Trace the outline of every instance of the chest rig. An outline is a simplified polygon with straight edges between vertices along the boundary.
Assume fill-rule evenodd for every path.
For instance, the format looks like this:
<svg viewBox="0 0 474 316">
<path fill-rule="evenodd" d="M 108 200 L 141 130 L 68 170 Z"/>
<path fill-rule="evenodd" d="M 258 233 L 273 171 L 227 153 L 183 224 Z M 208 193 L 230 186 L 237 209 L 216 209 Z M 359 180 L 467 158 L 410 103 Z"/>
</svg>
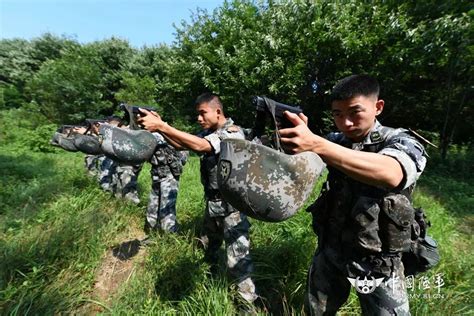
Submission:
<svg viewBox="0 0 474 316">
<path fill-rule="evenodd" d="M 155 152 L 152 156 L 149 161 L 152 165 L 151 173 L 153 177 L 157 177 L 159 179 L 167 177 L 171 173 L 174 177 L 178 177 L 181 175 L 183 166 L 182 166 L 180 153 L 174 148 L 167 144 L 159 144 L 156 148 Z"/>
<path fill-rule="evenodd" d="M 319 247 L 329 247 L 341 254 L 344 258 L 359 257 L 381 253 L 396 254 L 408 250 L 410 246 L 411 226 L 415 212 L 411 204 L 411 195 L 414 185 L 402 190 L 397 189 L 387 190 L 362 183 L 351 178 L 334 168 L 328 167 L 329 173 L 328 178 L 317 201 L 309 209 L 313 215 L 313 227 L 318 237 Z M 381 127 L 369 134 L 370 142 L 353 144 L 340 134 L 334 141 L 342 146 L 365 152 L 378 152 L 385 147 L 392 136 L 399 136 L 401 131 L 386 127 Z"/>
<path fill-rule="evenodd" d="M 201 156 L 200 171 L 202 184 L 203 184 L 205 195 L 208 200 L 220 200 L 221 196 L 219 190 L 217 177 L 219 157 L 221 153 L 216 153 L 212 151 Z M 207 131 L 200 135 L 204 137 L 213 133 L 217 134 L 220 140 L 221 141 L 227 138 L 244 138 L 244 134 L 242 130 L 239 126 L 235 125 L 232 119 L 228 118 L 225 124 L 220 128 L 214 131 Z"/>
</svg>

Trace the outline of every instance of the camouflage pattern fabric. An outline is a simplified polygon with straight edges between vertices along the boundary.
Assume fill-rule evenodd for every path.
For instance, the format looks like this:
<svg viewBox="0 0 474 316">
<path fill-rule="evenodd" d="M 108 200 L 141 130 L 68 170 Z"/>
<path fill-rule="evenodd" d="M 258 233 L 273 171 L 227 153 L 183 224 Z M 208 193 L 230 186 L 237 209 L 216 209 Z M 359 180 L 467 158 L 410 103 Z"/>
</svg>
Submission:
<svg viewBox="0 0 474 316">
<path fill-rule="evenodd" d="M 138 177 L 142 167 L 142 164 L 132 165 L 121 163 L 117 163 L 116 171 L 114 175 L 116 184 L 115 196 L 119 198 L 123 198 L 137 204 L 141 203 L 138 194 Z"/>
<path fill-rule="evenodd" d="M 305 152 L 295 155 L 289 155 L 259 144 L 255 144 L 246 140 L 236 139 L 224 139 L 221 144 L 221 151 L 217 174 L 218 178 L 219 191 L 227 202 L 240 211 L 251 217 L 261 220 L 270 221 L 283 221 L 294 215 L 303 205 L 311 193 L 313 188 L 325 166 L 322 160 L 318 155 L 311 152 Z"/>
<path fill-rule="evenodd" d="M 97 136 L 89 135 L 78 134 L 74 134 L 73 136 L 74 140 L 74 144 L 78 150 L 84 153 L 92 155 L 96 155 L 103 154 L 99 138 Z"/>
<path fill-rule="evenodd" d="M 345 303 L 349 296 L 351 285 L 347 277 L 348 273 L 333 264 L 329 254 L 323 250 L 316 252 L 308 276 L 308 287 L 305 307 L 307 315 L 335 315 L 341 306 Z M 410 315 L 408 297 L 406 289 L 403 266 L 399 257 L 384 258 L 391 267 L 389 272 L 381 275 L 377 274 L 374 278 L 384 278 L 381 284 L 377 286 L 373 292 L 365 294 L 357 291 L 363 315 Z M 353 262 L 349 264 L 357 265 L 357 263 Z"/>
<path fill-rule="evenodd" d="M 205 260 L 213 266 L 217 265 L 218 261 L 218 250 L 225 241 L 226 263 L 230 276 L 236 280 L 237 290 L 241 297 L 247 302 L 252 302 L 256 300 L 255 286 L 251 278 L 253 271 L 253 265 L 249 251 L 250 245 L 249 232 L 250 224 L 245 214 L 237 211 L 229 212 L 233 208 L 224 201 L 207 201 L 206 213 L 205 214 L 201 239 L 205 249 Z M 226 216 L 214 216 L 215 213 L 226 213 Z M 223 209 L 220 211 L 216 210 L 219 208 Z"/>
<path fill-rule="evenodd" d="M 157 141 L 157 146 L 155 152 L 149 161 L 152 166 L 150 172 L 152 179 L 152 188 L 150 193 L 146 216 L 147 224 L 150 228 L 155 229 L 161 228 L 163 231 L 172 232 L 177 232 L 178 226 L 176 215 L 176 204 L 178 192 L 179 177 L 182 171 L 183 157 L 175 148 L 168 144 L 162 135 L 158 133 L 153 133 Z"/>
<path fill-rule="evenodd" d="M 96 176 L 98 177 L 100 173 L 100 167 L 99 163 L 101 156 L 99 155 L 86 155 L 85 158 L 85 166 L 90 176 Z"/>
<path fill-rule="evenodd" d="M 68 151 L 74 152 L 78 151 L 78 150 L 74 143 L 74 138 L 73 136 L 69 136 L 59 133 L 56 132 L 53 137 L 51 144 L 56 146 L 56 145 Z"/>
<path fill-rule="evenodd" d="M 147 221 L 149 226 L 153 229 L 161 228 L 163 231 L 172 232 L 176 232 L 178 228 L 178 225 L 176 217 L 176 203 L 177 199 L 179 178 L 175 178 L 170 172 L 166 178 L 160 178 L 154 175 L 155 173 L 152 169 L 152 188 L 150 193 L 146 216 Z"/>
<path fill-rule="evenodd" d="M 59 144 L 59 139 L 63 134 L 59 132 L 55 132 L 52 137 L 50 141 L 50 144 L 57 147 L 61 146 Z"/>
<path fill-rule="evenodd" d="M 114 160 L 106 156 L 101 156 L 100 161 L 100 165 L 99 184 L 102 189 L 107 192 L 115 193 L 117 185 L 117 177 L 115 176 L 117 164 Z"/>
<path fill-rule="evenodd" d="M 363 278 L 367 276 L 382 278 L 384 282 L 372 294 L 360 294 L 359 297 L 364 315 L 410 315 L 406 290 L 403 286 L 405 282 L 403 265 L 400 258 L 408 243 L 410 235 L 408 230 L 414 215 L 414 210 L 409 199 L 418 178 L 426 165 L 426 154 L 422 145 L 405 130 L 385 127 L 376 122 L 373 129 L 361 143 L 353 143 L 341 133 L 330 133 L 327 138 L 335 143 L 354 150 L 378 153 L 392 157 L 399 162 L 404 172 L 404 179 L 399 187 L 389 190 L 364 184 L 348 177 L 336 169 L 329 167 L 328 179 L 317 201 L 309 208 L 313 216 L 313 227 L 318 236 L 318 246 L 308 277 L 307 308 L 311 315 L 334 314 L 347 298 L 350 286 L 346 278 Z M 389 284 L 395 278 L 398 284 L 397 288 L 390 288 Z"/>
<path fill-rule="evenodd" d="M 219 129 L 215 131 L 206 130 L 197 135 L 209 141 L 214 151 L 206 154 L 201 157 L 201 180 L 203 184 L 206 202 L 206 206 L 202 234 L 201 239 L 205 248 L 205 258 L 212 265 L 216 265 L 218 256 L 217 252 L 224 240 L 227 259 L 227 267 L 232 277 L 236 280 L 239 294 L 247 302 L 252 303 L 257 297 L 255 290 L 255 286 L 251 278 L 253 270 L 253 266 L 249 251 L 250 246 L 249 233 L 250 224 L 245 214 L 238 211 L 221 199 L 219 195 L 217 179 L 217 165 L 221 147 L 221 141 L 228 138 L 244 139 L 244 134 L 242 130 L 239 126 L 235 125 L 232 119 L 228 118 L 225 124 Z"/>
<path fill-rule="evenodd" d="M 143 130 L 132 130 L 125 128 L 117 127 L 107 124 L 101 124 L 99 130 L 99 136 L 101 139 L 101 148 L 104 154 L 117 161 L 133 165 L 142 163 L 150 159 L 153 154 L 157 144 L 156 139 L 150 132 Z"/>
</svg>

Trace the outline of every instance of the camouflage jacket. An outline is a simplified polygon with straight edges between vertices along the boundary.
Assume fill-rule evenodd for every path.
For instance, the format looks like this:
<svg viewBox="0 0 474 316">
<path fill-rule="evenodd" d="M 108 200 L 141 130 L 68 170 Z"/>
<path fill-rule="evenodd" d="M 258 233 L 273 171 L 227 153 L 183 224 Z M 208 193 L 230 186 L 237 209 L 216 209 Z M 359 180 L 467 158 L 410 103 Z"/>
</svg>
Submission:
<svg viewBox="0 0 474 316">
<path fill-rule="evenodd" d="M 414 216 L 414 211 L 411 205 L 411 193 L 419 176 L 424 169 L 426 162 L 426 154 L 422 145 L 404 129 L 395 129 L 382 126 L 377 120 L 373 129 L 361 143 L 354 143 L 348 139 L 341 133 L 330 133 L 326 139 L 353 150 L 378 153 L 392 157 L 400 163 L 404 173 L 404 177 L 400 186 L 392 190 L 376 187 L 356 181 L 334 168 L 328 167 L 329 172 L 327 180 L 318 199 L 309 209 L 313 214 L 313 226 L 317 234 L 320 247 L 329 247 L 344 258 L 355 256 L 359 257 L 379 253 L 396 253 L 402 251 L 409 245 L 410 233 L 410 226 Z"/>
<path fill-rule="evenodd" d="M 201 156 L 201 181 L 204 187 L 205 195 L 208 200 L 211 200 L 219 198 L 219 194 L 217 180 L 217 166 L 219 158 L 221 141 L 228 138 L 245 139 L 244 133 L 241 127 L 234 124 L 233 120 L 228 117 L 226 123 L 220 128 L 214 131 L 210 130 L 205 130 L 197 135 L 207 140 L 214 150 Z"/>
</svg>

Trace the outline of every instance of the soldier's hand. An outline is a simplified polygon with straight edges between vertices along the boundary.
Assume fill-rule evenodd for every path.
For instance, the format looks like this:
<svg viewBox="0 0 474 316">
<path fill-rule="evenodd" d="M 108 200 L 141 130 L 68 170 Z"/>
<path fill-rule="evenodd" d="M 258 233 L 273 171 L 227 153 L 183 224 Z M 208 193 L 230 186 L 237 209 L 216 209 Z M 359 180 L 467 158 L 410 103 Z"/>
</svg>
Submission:
<svg viewBox="0 0 474 316">
<path fill-rule="evenodd" d="M 94 122 L 96 123 L 92 124 L 91 129 L 90 131 L 94 134 L 97 135 L 99 134 L 99 130 L 101 123 L 99 122 Z"/>
<path fill-rule="evenodd" d="M 82 134 L 83 134 L 88 130 L 84 127 L 73 127 L 72 132 Z"/>
<path fill-rule="evenodd" d="M 149 111 L 145 109 L 141 108 L 140 107 L 140 112 L 142 113 L 138 119 L 137 118 L 137 123 L 147 130 L 152 131 L 160 131 L 162 127 L 166 124 L 161 118 L 161 117 L 157 112 L 153 111 Z"/>
<path fill-rule="evenodd" d="M 309 129 L 307 125 L 308 119 L 302 112 L 298 115 L 285 110 L 284 114 L 289 121 L 295 126 L 291 128 L 283 129 L 279 131 L 281 136 L 281 141 L 286 152 L 295 154 L 306 151 L 313 151 L 320 137 L 312 133 Z"/>
</svg>

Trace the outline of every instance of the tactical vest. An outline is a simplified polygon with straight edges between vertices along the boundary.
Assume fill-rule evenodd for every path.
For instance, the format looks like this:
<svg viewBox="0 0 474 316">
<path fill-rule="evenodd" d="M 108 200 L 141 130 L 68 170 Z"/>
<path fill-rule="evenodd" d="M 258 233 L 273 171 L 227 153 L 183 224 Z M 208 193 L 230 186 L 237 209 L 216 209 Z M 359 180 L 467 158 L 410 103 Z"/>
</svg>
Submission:
<svg viewBox="0 0 474 316">
<path fill-rule="evenodd" d="M 183 167 L 181 160 L 182 157 L 178 151 L 169 145 L 165 144 L 161 145 L 158 145 L 155 152 L 152 156 L 149 161 L 152 165 L 151 173 L 161 179 L 167 177 L 171 173 L 174 177 L 178 177 L 181 175 Z"/>
<path fill-rule="evenodd" d="M 205 195 L 208 200 L 212 200 L 221 199 L 218 185 L 217 174 L 218 170 L 219 154 L 215 154 L 214 152 L 204 154 L 201 158 L 200 170 L 201 176 L 201 181 L 203 185 Z M 233 123 L 233 122 L 229 117 L 225 124 L 218 130 L 214 131 L 218 136 L 220 140 L 226 139 L 225 133 L 229 128 L 234 127 L 240 131 L 234 132 L 239 134 L 243 140 L 244 138 L 244 134 L 241 128 Z"/>
<path fill-rule="evenodd" d="M 359 257 L 380 253 L 394 254 L 406 251 L 410 248 L 411 238 L 411 225 L 413 221 L 415 212 L 411 203 L 411 195 L 414 185 L 402 190 L 388 190 L 371 186 L 355 180 L 332 167 L 328 167 L 329 174 L 320 196 L 317 200 L 309 209 L 313 214 L 313 227 L 318 236 L 319 247 L 329 247 L 341 254 L 346 258 Z M 365 144 L 360 150 L 366 152 L 378 152 L 385 147 L 392 135 L 400 136 L 400 130 L 385 127 L 381 127 L 378 134 L 378 140 L 369 144 Z M 341 140 L 340 144 L 347 147 Z"/>
</svg>

